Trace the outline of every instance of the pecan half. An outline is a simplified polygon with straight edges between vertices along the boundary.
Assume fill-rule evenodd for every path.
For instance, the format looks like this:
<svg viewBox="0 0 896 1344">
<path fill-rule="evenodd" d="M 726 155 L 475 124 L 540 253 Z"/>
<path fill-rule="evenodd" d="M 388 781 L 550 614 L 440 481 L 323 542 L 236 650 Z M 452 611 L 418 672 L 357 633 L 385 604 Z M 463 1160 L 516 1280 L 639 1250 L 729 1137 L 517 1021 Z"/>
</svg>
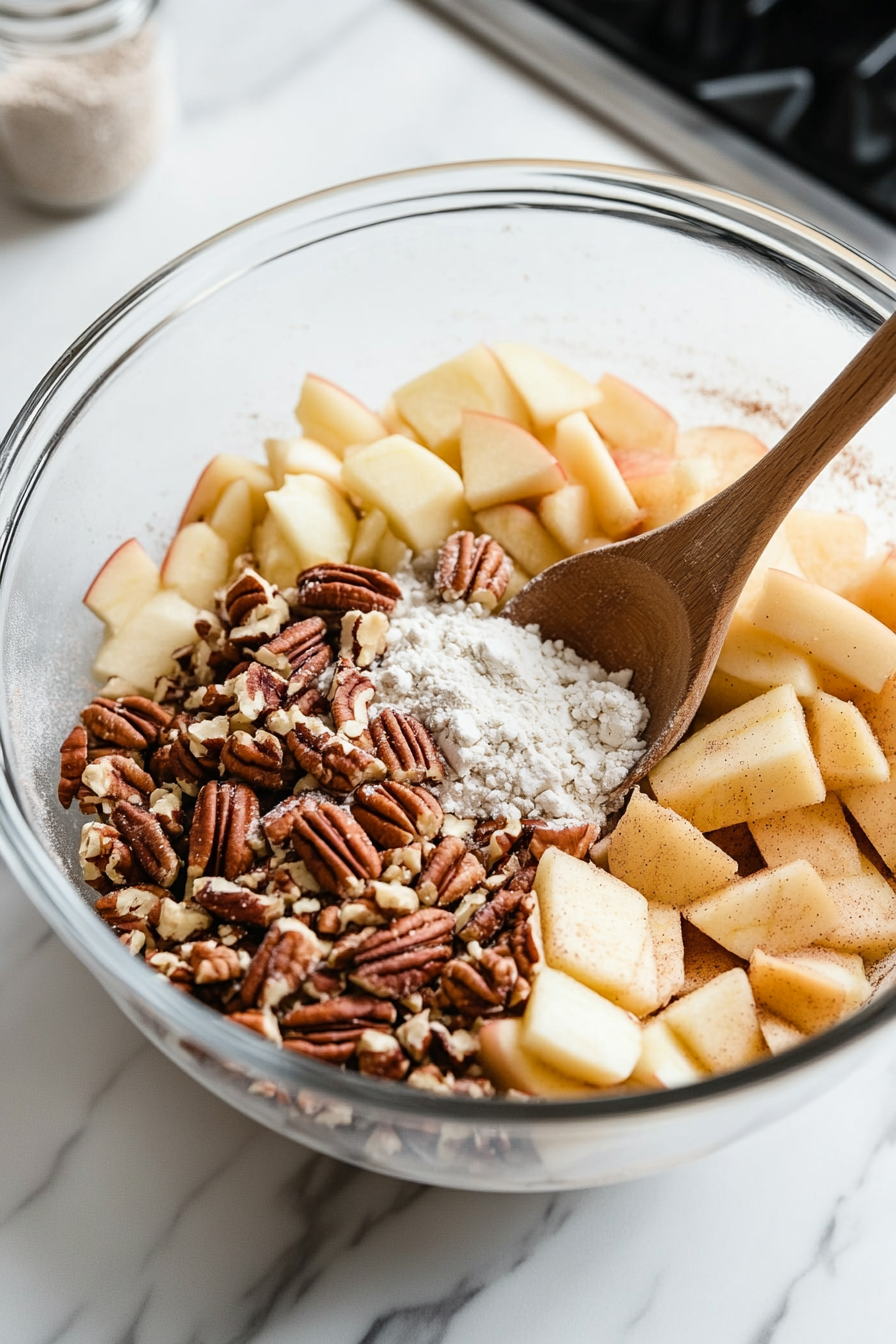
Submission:
<svg viewBox="0 0 896 1344">
<path fill-rule="evenodd" d="M 170 887 L 176 879 L 180 866 L 180 862 L 157 816 L 143 808 L 123 800 L 117 804 L 112 813 L 112 821 L 124 837 L 134 857 L 152 882 L 164 888 Z"/>
<path fill-rule="evenodd" d="M 478 909 L 471 917 L 460 932 L 459 937 L 465 942 L 475 941 L 482 945 L 490 943 L 513 917 L 525 895 L 522 891 L 505 888 L 497 892 L 492 899 Z"/>
<path fill-rule="evenodd" d="M 420 783 L 425 779 L 443 780 L 444 768 L 434 743 L 428 731 L 421 722 L 412 716 L 387 708 L 371 723 L 371 731 L 377 754 L 384 763 L 390 778 L 402 783 Z"/>
<path fill-rule="evenodd" d="M 232 1012 L 227 1014 L 228 1020 L 239 1024 L 269 1040 L 278 1045 L 282 1043 L 278 1022 L 276 1017 L 270 1008 Z"/>
<path fill-rule="evenodd" d="M 375 695 L 374 683 L 364 671 L 356 667 L 350 659 L 341 656 L 334 673 L 329 693 L 332 717 L 338 732 L 369 752 L 372 750 L 373 742 L 369 730 L 369 707 Z"/>
<path fill-rule="evenodd" d="M 284 1044 L 286 1048 L 309 1057 L 342 1063 L 350 1058 L 363 1032 L 380 1024 L 392 1025 L 396 1018 L 396 1009 L 391 1003 L 362 995 L 343 995 L 318 1003 L 298 1006 L 285 1013 L 281 1019 L 281 1027 L 284 1032 Z"/>
<path fill-rule="evenodd" d="M 67 810 L 78 794 L 81 782 L 81 776 L 88 763 L 88 738 L 87 729 L 82 725 L 77 725 L 67 736 L 60 749 L 60 777 L 57 791 L 59 802 Z"/>
<path fill-rule="evenodd" d="M 254 853 L 248 842 L 248 836 L 259 816 L 259 807 L 256 795 L 248 785 L 211 781 L 203 787 L 198 796 L 190 833 L 187 876 L 195 878 L 204 874 L 222 876 L 231 881 L 250 869 L 254 861 Z"/>
<path fill-rule="evenodd" d="M 513 958 L 502 956 L 491 948 L 484 952 L 478 965 L 458 959 L 452 960 L 444 967 L 441 980 L 441 994 L 453 1010 L 467 1017 L 492 1016 L 502 1012 L 508 1001 L 518 977 L 518 969 Z"/>
<path fill-rule="evenodd" d="M 192 891 L 192 899 L 195 904 L 224 920 L 235 923 L 243 923 L 258 927 L 266 927 L 284 914 L 284 901 L 281 895 L 267 895 L 233 883 L 221 877 L 204 876 L 196 879 Z"/>
<path fill-rule="evenodd" d="M 286 788 L 287 784 L 287 774 L 282 743 L 275 735 L 264 730 L 259 730 L 254 737 L 245 731 L 237 730 L 228 737 L 221 752 L 220 761 L 222 766 L 228 773 L 257 787 L 270 790 Z"/>
<path fill-rule="evenodd" d="M 343 614 L 351 610 L 391 612 L 402 595 L 400 587 L 388 574 L 375 569 L 349 564 L 324 563 L 307 569 L 299 574 L 297 581 L 298 592 L 297 601 L 301 607 Z"/>
<path fill-rule="evenodd" d="M 300 766 L 326 787 L 336 792 L 347 793 L 366 781 L 382 779 L 385 773 L 384 763 L 369 752 L 332 732 L 316 719 L 304 720 L 300 718 L 286 736 L 286 743 L 291 753 Z"/>
<path fill-rule="evenodd" d="M 359 1072 L 367 1076 L 378 1077 L 395 1081 L 402 1079 L 408 1071 L 410 1064 L 397 1039 L 389 1033 L 380 1030 L 368 1028 L 361 1035 L 355 1048 Z"/>
<path fill-rule="evenodd" d="M 93 907 L 103 920 L 118 932 L 127 932 L 136 929 L 150 936 L 150 926 L 156 926 L 160 914 L 163 889 L 148 887 L 129 887 L 110 894 L 100 896 Z"/>
<path fill-rule="evenodd" d="M 272 591 L 269 584 L 253 570 L 248 568 L 228 588 L 222 604 L 229 623 L 233 628 L 243 626 L 257 608 L 268 606 L 272 597 Z"/>
<path fill-rule="evenodd" d="M 105 755 L 85 766 L 82 777 L 83 782 L 95 798 L 103 800 L 122 800 L 145 806 L 155 787 L 154 779 L 128 756 L 117 754 Z"/>
<path fill-rule="evenodd" d="M 136 863 L 129 847 L 117 829 L 113 826 L 98 822 L 87 822 L 82 828 L 79 849 L 79 858 L 85 883 L 104 894 L 113 886 L 124 887 L 130 886 L 139 876 Z"/>
<path fill-rule="evenodd" d="M 486 876 L 485 868 L 474 854 L 467 851 L 463 841 L 457 837 L 447 836 L 439 843 L 431 854 L 417 884 L 416 890 L 422 904 L 446 906 L 458 901 L 481 882 Z"/>
<path fill-rule="evenodd" d="M 404 998 L 432 981 L 451 956 L 451 941 L 455 923 L 453 915 L 444 910 L 422 909 L 396 921 L 386 929 L 374 932 L 358 945 L 353 955 L 353 968 L 349 975 L 350 981 L 365 992 L 380 998 Z"/>
<path fill-rule="evenodd" d="M 142 749 L 155 743 L 172 718 L 171 711 L 142 696 L 127 696 L 114 700 L 99 695 L 81 713 L 82 722 L 95 738 L 127 748 Z"/>
<path fill-rule="evenodd" d="M 278 673 L 258 662 L 252 662 L 245 670 L 232 678 L 227 684 L 236 700 L 238 711 L 247 719 L 253 722 L 263 715 L 279 708 L 287 692 L 287 683 Z"/>
<path fill-rule="evenodd" d="M 306 793 L 285 798 L 266 813 L 260 820 L 260 824 L 266 838 L 271 846 L 277 848 L 285 848 L 291 837 L 295 817 L 320 805 L 321 797 Z"/>
<path fill-rule="evenodd" d="M 343 616 L 341 624 L 340 655 L 350 659 L 360 668 L 370 666 L 386 649 L 389 626 L 388 616 L 382 611 L 368 611 L 350 610 Z"/>
<path fill-rule="evenodd" d="M 589 822 L 568 824 L 561 826 L 544 826 L 533 829 L 528 844 L 529 855 L 533 861 L 537 862 L 548 848 L 553 846 L 574 857 L 583 859 L 597 838 L 598 828 L 595 824 Z"/>
<path fill-rule="evenodd" d="M 224 983 L 238 978 L 242 975 L 243 967 L 237 951 L 212 939 L 194 943 L 190 955 L 190 962 L 194 975 L 194 984 L 199 985 Z"/>
<path fill-rule="evenodd" d="M 352 814 L 374 842 L 386 849 L 402 848 L 415 840 L 432 839 L 439 831 L 443 818 L 443 811 L 437 799 L 427 790 L 419 786 L 412 786 L 395 781 L 387 781 L 377 785 L 361 785 L 351 808 Z"/>
<path fill-rule="evenodd" d="M 323 890 L 334 892 L 342 897 L 359 896 L 371 881 L 380 876 L 382 866 L 380 856 L 363 830 L 345 809 L 328 801 L 321 801 L 314 809 L 298 814 L 293 822 L 292 845 Z"/>
<path fill-rule="evenodd" d="M 512 562 L 498 542 L 486 534 L 476 537 L 469 531 L 460 531 L 448 537 L 439 552 L 436 576 L 436 585 L 443 600 L 447 602 L 462 600 L 479 603 L 488 610 L 493 610 L 504 596 L 513 571 Z"/>
<path fill-rule="evenodd" d="M 325 640 L 326 624 L 320 617 L 312 617 L 289 625 L 274 638 L 258 648 L 254 655 L 259 662 L 271 668 L 289 681 L 291 694 L 308 688 L 332 660 L 332 653 Z"/>
<path fill-rule="evenodd" d="M 280 918 L 271 926 L 249 966 L 240 991 L 241 1002 L 246 1006 L 275 1007 L 284 999 L 296 993 L 314 965 L 320 960 L 323 949 L 315 933 L 298 918 Z"/>
</svg>

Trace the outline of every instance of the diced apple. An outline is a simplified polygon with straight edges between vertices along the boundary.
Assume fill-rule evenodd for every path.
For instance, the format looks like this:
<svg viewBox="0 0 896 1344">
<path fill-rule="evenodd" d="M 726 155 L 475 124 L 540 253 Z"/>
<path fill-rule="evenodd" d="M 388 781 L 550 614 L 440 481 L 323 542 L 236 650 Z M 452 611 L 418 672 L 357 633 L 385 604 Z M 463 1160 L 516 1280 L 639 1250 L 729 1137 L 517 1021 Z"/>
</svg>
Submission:
<svg viewBox="0 0 896 1344">
<path fill-rule="evenodd" d="M 380 539 L 372 567 L 393 575 L 397 573 L 411 559 L 412 553 L 410 548 L 393 533 L 388 527 Z"/>
<path fill-rule="evenodd" d="M 842 592 L 858 576 L 864 565 L 868 534 L 866 522 L 857 515 L 843 512 L 822 512 L 795 508 L 788 516 L 784 524 L 788 539 L 804 574 L 807 579 L 833 591 Z"/>
<path fill-rule="evenodd" d="M 763 692 L 761 688 L 757 688 L 754 683 L 744 681 L 715 669 L 708 684 L 694 721 L 698 725 L 714 720 L 741 706 Z"/>
<path fill-rule="evenodd" d="M 870 991 L 862 960 L 858 955 L 811 948 L 785 955 L 773 956 L 757 948 L 751 956 L 749 978 L 756 1002 L 805 1033 L 822 1031 L 857 1009 L 868 998 Z"/>
<path fill-rule="evenodd" d="M 724 948 L 684 918 L 681 925 L 684 956 L 684 982 L 681 993 L 688 994 L 728 971 L 737 967 L 746 968 L 747 962 Z"/>
<path fill-rule="evenodd" d="M 682 1044 L 704 1068 L 713 1073 L 722 1072 L 747 1065 L 764 1057 L 768 1053 L 759 1026 L 754 999 L 747 974 L 741 968 L 734 968 L 672 1003 L 655 1020 L 667 1025 Z"/>
<path fill-rule="evenodd" d="M 807 860 L 823 880 L 835 879 L 850 875 L 857 875 L 862 871 L 859 850 L 836 795 L 830 793 L 825 801 L 815 805 L 773 815 L 750 823 L 750 830 L 768 866 L 774 868 L 801 859 Z"/>
<path fill-rule="evenodd" d="M 854 704 L 820 691 L 806 703 L 806 720 L 812 746 L 827 788 L 833 790 L 883 783 L 889 779 L 890 769 L 887 760 L 868 723 Z"/>
<path fill-rule="evenodd" d="M 765 1009 L 757 1004 L 757 1015 L 761 1032 L 768 1048 L 774 1056 L 785 1052 L 804 1042 L 807 1038 L 805 1034 L 788 1022 Z"/>
<path fill-rule="evenodd" d="M 724 426 L 706 426 L 678 433 L 675 446 L 675 455 L 680 458 L 693 458 L 708 464 L 708 482 L 710 493 L 715 494 L 736 480 L 755 465 L 766 454 L 767 448 L 757 437 L 745 430 Z"/>
<path fill-rule="evenodd" d="M 525 429 L 509 420 L 478 411 L 463 411 L 460 438 L 462 472 L 467 502 L 474 512 L 495 505 L 546 494 L 559 489 L 564 483 L 564 474 L 557 461 L 537 439 Z"/>
<path fill-rule="evenodd" d="M 263 521 L 254 529 L 252 546 L 258 563 L 258 570 L 266 580 L 282 590 L 295 585 L 299 566 L 291 548 L 284 539 L 274 516 L 269 512 Z"/>
<path fill-rule="evenodd" d="M 641 962 L 650 939 L 647 901 L 640 893 L 586 861 L 573 858 L 554 847 L 547 849 L 539 862 L 535 880 L 546 964 L 563 972 L 633 1012 L 647 1011 L 656 1001 L 656 971 L 654 963 L 652 984 L 644 988 Z"/>
<path fill-rule="evenodd" d="M 813 695 L 818 689 L 818 678 L 810 658 L 788 646 L 784 641 L 760 629 L 736 613 L 727 631 L 716 666 L 718 671 L 755 687 L 753 695 L 761 694 L 775 686 L 790 683 L 800 698 Z"/>
<path fill-rule="evenodd" d="M 350 555 L 356 528 L 356 516 L 342 493 L 320 477 L 313 475 L 291 477 L 280 490 L 269 492 L 266 497 L 272 514 L 285 541 L 292 551 L 300 570 L 325 562 L 345 563 Z"/>
<path fill-rule="evenodd" d="M 173 590 L 162 590 L 155 595 L 118 630 L 105 639 L 94 663 L 94 673 L 100 681 L 113 676 L 124 678 L 140 688 L 141 692 L 151 694 L 159 677 L 173 674 L 176 668 L 172 655 L 173 651 L 196 642 L 198 638 L 194 625 L 201 612 Z"/>
<path fill-rule="evenodd" d="M 562 419 L 557 425 L 553 437 L 553 450 L 570 479 L 586 486 L 589 492 L 598 527 L 614 540 L 628 535 L 642 522 L 644 514 L 635 501 L 610 452 L 585 414 L 578 412 Z"/>
<path fill-rule="evenodd" d="M 471 528 L 472 518 L 464 497 L 463 482 L 459 474 L 432 453 L 400 435 L 393 435 L 354 453 L 344 465 L 343 475 L 346 488 L 361 498 L 366 509 L 379 508 L 385 514 L 394 533 L 417 553 L 436 548 L 453 532 Z"/>
<path fill-rule="evenodd" d="M 342 457 L 333 450 L 308 438 L 297 437 L 292 439 L 266 439 L 265 447 L 272 476 L 277 489 L 283 486 L 288 475 L 314 474 L 322 477 L 337 489 L 343 490 L 342 469 Z"/>
<path fill-rule="evenodd" d="M 598 380 L 597 387 L 600 397 L 588 409 L 589 417 L 613 450 L 647 450 L 671 456 L 676 451 L 677 425 L 670 413 L 634 386 L 611 374 L 605 374 Z"/>
<path fill-rule="evenodd" d="M 479 1031 L 479 1062 L 492 1083 L 501 1090 L 514 1090 L 533 1096 L 557 1098 L 594 1095 L 594 1090 L 583 1082 L 565 1075 L 542 1061 L 522 1044 L 523 1024 L 521 1018 L 505 1018 L 485 1022 Z"/>
<path fill-rule="evenodd" d="M 891 766 L 890 778 L 885 782 L 841 790 L 841 800 L 891 871 L 896 871 L 896 767 Z"/>
<path fill-rule="evenodd" d="M 890 548 L 867 560 L 858 574 L 842 590 L 844 596 L 892 630 L 896 630 L 896 550 Z"/>
<path fill-rule="evenodd" d="M 610 836 L 608 855 L 610 873 L 654 902 L 682 906 L 704 895 L 716 892 L 737 877 L 737 863 L 702 835 L 692 824 L 672 810 L 653 801 L 636 788 L 631 794 L 624 815 Z"/>
<path fill-rule="evenodd" d="M 115 633 L 153 597 L 160 587 L 160 573 L 159 568 L 136 539 L 131 538 L 116 549 L 99 570 L 83 599 L 84 604 L 95 615 L 105 623 L 111 633 Z"/>
<path fill-rule="evenodd" d="M 878 692 L 896 669 L 896 633 L 840 595 L 780 570 L 770 569 L 766 574 L 762 588 L 748 616 L 757 627 L 786 641 L 834 672 L 855 682 L 867 690 Z"/>
<path fill-rule="evenodd" d="M 648 902 L 648 926 L 653 946 L 656 975 L 656 1007 L 662 1007 L 675 995 L 683 991 L 685 980 L 682 922 L 679 911 L 671 906 Z"/>
<path fill-rule="evenodd" d="M 643 1024 L 641 1052 L 631 1080 L 652 1088 L 672 1088 L 702 1081 L 707 1077 L 707 1070 L 700 1065 L 666 1023 L 657 1017 Z"/>
<path fill-rule="evenodd" d="M 347 446 L 374 442 L 385 436 L 385 427 L 377 415 L 356 398 L 337 385 L 315 374 L 308 374 L 304 380 L 295 414 L 304 432 L 309 438 L 341 455 Z"/>
<path fill-rule="evenodd" d="M 693 734 L 674 750 L 650 773 L 650 781 L 658 802 L 685 817 L 702 832 L 824 801 L 826 790 L 811 747 L 802 709 L 790 685 L 776 688 L 744 704 Z"/>
<path fill-rule="evenodd" d="M 774 869 L 764 869 L 686 907 L 683 913 L 687 919 L 728 950 L 745 959 L 759 946 L 772 953 L 789 952 L 807 946 L 836 927 L 839 919 L 838 907 L 821 878 L 806 860 L 801 859 Z"/>
<path fill-rule="evenodd" d="M 384 513 L 379 509 L 372 509 L 358 521 L 354 542 L 349 559 L 352 564 L 368 567 L 374 567 L 374 561 L 379 543 L 388 529 L 388 522 Z"/>
<path fill-rule="evenodd" d="M 390 396 L 379 414 L 388 435 L 401 434 L 417 443 L 422 442 L 416 432 L 400 413 L 394 397 Z"/>
<path fill-rule="evenodd" d="M 192 522 L 209 519 L 224 491 L 234 480 L 245 479 L 251 491 L 254 522 L 259 523 L 266 513 L 265 495 L 274 485 L 270 472 L 261 464 L 245 457 L 232 454 L 219 454 L 211 459 L 203 470 L 191 495 L 179 524 L 179 529 Z"/>
<path fill-rule="evenodd" d="M 659 527 L 682 516 L 705 501 L 711 493 L 711 474 L 702 462 L 696 459 L 675 459 L 662 454 L 648 451 L 625 450 L 614 453 L 614 459 L 637 505 L 644 515 L 643 522 L 644 531 Z"/>
<path fill-rule="evenodd" d="M 804 576 L 788 540 L 784 524 L 782 524 L 773 535 L 750 574 L 736 605 L 736 612 L 749 620 L 751 610 L 763 586 L 767 572 L 772 568 L 782 570 L 800 577 Z"/>
<path fill-rule="evenodd" d="M 522 1045 L 540 1060 L 562 1073 L 598 1086 L 612 1086 L 628 1079 L 639 1060 L 641 1046 L 641 1026 L 634 1017 L 578 981 L 559 971 L 546 966 L 536 976 L 523 1018 Z"/>
<path fill-rule="evenodd" d="M 569 414 L 585 410 L 597 400 L 599 395 L 594 385 L 577 372 L 547 353 L 525 343 L 503 342 L 494 345 L 493 349 L 505 373 L 523 400 L 536 428 L 541 429 L 555 424 Z"/>
<path fill-rule="evenodd" d="M 839 917 L 837 925 L 815 941 L 816 945 L 842 952 L 857 954 L 869 961 L 877 960 L 896 948 L 896 894 L 883 876 L 863 858 L 862 873 L 858 876 L 850 876 L 828 883 L 828 890 L 837 907 Z"/>
<path fill-rule="evenodd" d="M 487 412 L 528 427 L 529 419 L 525 406 L 492 351 L 484 345 L 478 345 L 407 383 L 394 393 L 395 406 L 403 419 L 408 422 L 426 446 L 457 468 L 459 464 L 459 442 L 462 411 L 467 410 Z"/>
<path fill-rule="evenodd" d="M 199 522 L 186 525 L 175 535 L 161 567 L 162 587 L 177 591 L 187 601 L 200 608 L 213 609 L 215 591 L 225 583 L 230 569 L 230 554 L 227 542 L 208 523 Z"/>
<path fill-rule="evenodd" d="M 858 689 L 849 696 L 867 721 L 886 756 L 891 760 L 896 759 L 896 675 L 887 681 L 881 691 L 876 694 Z"/>
<path fill-rule="evenodd" d="M 578 483 L 569 483 L 542 498 L 538 506 L 539 520 L 551 536 L 567 554 L 572 555 L 586 549 L 592 549 L 597 542 L 597 528 L 589 492 L 586 486 Z M 609 543 L 610 538 L 601 538 L 602 542 Z"/>
<path fill-rule="evenodd" d="M 475 522 L 480 532 L 486 532 L 499 542 L 508 554 L 530 575 L 535 575 L 564 558 L 563 552 L 530 510 L 518 504 L 503 504 L 478 512 L 475 516 Z"/>
<path fill-rule="evenodd" d="M 227 543 L 231 559 L 246 552 L 250 548 L 253 526 L 253 508 L 251 491 L 246 480 L 241 478 L 233 481 L 224 489 L 209 520 L 212 527 Z"/>
</svg>

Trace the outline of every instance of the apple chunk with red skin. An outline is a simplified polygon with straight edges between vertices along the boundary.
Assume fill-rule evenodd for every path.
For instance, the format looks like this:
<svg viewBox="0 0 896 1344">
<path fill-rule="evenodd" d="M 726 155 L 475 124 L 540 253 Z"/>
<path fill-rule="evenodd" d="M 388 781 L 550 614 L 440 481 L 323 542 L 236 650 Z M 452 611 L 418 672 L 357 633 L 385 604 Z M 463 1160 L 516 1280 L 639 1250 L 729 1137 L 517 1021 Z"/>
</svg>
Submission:
<svg viewBox="0 0 896 1344">
<path fill-rule="evenodd" d="M 677 425 L 670 413 L 634 386 L 612 374 L 605 374 L 598 380 L 595 400 L 586 410 L 598 431 L 614 450 L 643 449 L 662 454 L 673 455 L 676 449 Z"/>
<path fill-rule="evenodd" d="M 230 551 L 226 540 L 217 534 L 209 524 L 202 522 L 187 524 L 176 534 L 163 561 L 161 576 L 163 587 L 174 590 L 196 607 L 207 609 L 213 608 L 215 592 L 225 584 L 230 567 Z"/>
<path fill-rule="evenodd" d="M 192 522 L 210 518 L 223 493 L 233 480 L 245 479 L 249 486 L 252 498 L 254 522 L 260 522 L 267 510 L 264 494 L 273 489 L 273 482 L 270 472 L 261 464 L 245 457 L 232 454 L 219 454 L 211 459 L 202 471 L 181 518 L 179 529 Z"/>
<path fill-rule="evenodd" d="M 131 538 L 120 546 L 105 562 L 93 580 L 83 599 L 84 605 L 105 623 L 111 632 L 118 631 L 160 588 L 160 570 L 136 538 Z"/>
<path fill-rule="evenodd" d="M 564 485 L 564 474 L 558 462 L 537 439 L 526 430 L 510 421 L 491 414 L 475 411 L 464 411 L 461 425 L 461 467 L 467 501 L 473 511 L 550 493 Z"/>
<path fill-rule="evenodd" d="M 159 676 L 173 674 L 175 667 L 172 651 L 197 642 L 198 636 L 194 625 L 201 613 L 175 591 L 163 589 L 142 606 L 118 631 L 109 634 L 102 644 L 94 664 L 94 673 L 102 681 L 114 676 L 123 678 L 145 693 L 152 694 Z"/>
<path fill-rule="evenodd" d="M 502 504 L 478 512 L 474 517 L 478 530 L 492 536 L 528 575 L 535 575 L 564 558 L 564 553 L 532 512 L 520 504 Z"/>
<path fill-rule="evenodd" d="M 386 429 L 379 417 L 370 409 L 343 388 L 315 374 L 306 375 L 295 411 L 296 417 L 308 438 L 341 455 L 348 446 L 371 443 L 385 437 Z"/>
</svg>

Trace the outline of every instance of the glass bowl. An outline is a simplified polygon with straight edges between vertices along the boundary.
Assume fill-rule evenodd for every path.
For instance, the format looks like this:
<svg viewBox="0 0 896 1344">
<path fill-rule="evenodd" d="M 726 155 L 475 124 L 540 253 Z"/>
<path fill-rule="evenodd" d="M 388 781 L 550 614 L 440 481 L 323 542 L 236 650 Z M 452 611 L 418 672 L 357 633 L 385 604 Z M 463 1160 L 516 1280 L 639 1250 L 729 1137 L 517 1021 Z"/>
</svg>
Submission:
<svg viewBox="0 0 896 1344">
<path fill-rule="evenodd" d="M 264 435 L 287 433 L 302 374 L 319 370 L 375 405 L 408 377 L 479 341 L 534 341 L 594 376 L 607 367 L 645 388 L 687 424 L 737 423 L 773 440 L 896 306 L 896 281 L 867 260 L 803 224 L 736 196 L 658 174 L 563 162 L 498 162 L 427 169 L 355 183 L 284 205 L 230 229 L 170 264 L 115 305 L 69 349 L 33 394 L 4 441 L 0 463 L 0 658 L 0 834 L 7 861 L 56 932 L 101 981 L 119 1006 L 167 1055 L 216 1094 L 274 1130 L 353 1163 L 419 1181 L 471 1189 L 540 1190 L 579 1187 L 641 1175 L 706 1152 L 794 1108 L 857 1064 L 896 1014 L 894 995 L 885 992 L 840 1025 L 783 1056 L 679 1090 L 566 1102 L 484 1101 L 430 1095 L 304 1060 L 226 1022 L 131 958 L 90 908 L 76 862 L 80 817 L 63 813 L 56 801 L 59 743 L 95 689 L 88 670 L 100 631 L 80 599 L 98 566 L 121 541 L 134 534 L 161 558 L 198 471 L 212 454 L 227 450 L 258 455 Z M 896 410 L 887 407 L 813 488 L 814 500 L 860 509 L 880 542 L 892 531 L 896 499 L 889 485 Z"/>
</svg>

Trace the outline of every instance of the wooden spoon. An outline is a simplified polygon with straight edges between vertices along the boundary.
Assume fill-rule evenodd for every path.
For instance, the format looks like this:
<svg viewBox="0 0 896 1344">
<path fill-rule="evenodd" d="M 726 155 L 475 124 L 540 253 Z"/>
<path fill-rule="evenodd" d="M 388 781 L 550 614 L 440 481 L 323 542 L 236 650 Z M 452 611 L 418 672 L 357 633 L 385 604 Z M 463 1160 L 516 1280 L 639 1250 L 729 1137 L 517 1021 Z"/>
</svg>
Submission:
<svg viewBox="0 0 896 1344">
<path fill-rule="evenodd" d="M 646 732 L 647 750 L 614 793 L 618 796 L 646 775 L 679 741 L 696 713 L 713 670 L 738 597 L 761 554 L 785 516 L 821 470 L 896 392 L 896 313 L 881 326 L 850 363 L 774 447 L 743 477 L 685 516 L 650 533 L 562 560 L 531 580 L 503 613 L 516 624 L 538 623 L 543 638 L 558 639 L 609 670 L 634 669 L 632 689 L 645 699 L 651 717 Z"/>
</svg>

